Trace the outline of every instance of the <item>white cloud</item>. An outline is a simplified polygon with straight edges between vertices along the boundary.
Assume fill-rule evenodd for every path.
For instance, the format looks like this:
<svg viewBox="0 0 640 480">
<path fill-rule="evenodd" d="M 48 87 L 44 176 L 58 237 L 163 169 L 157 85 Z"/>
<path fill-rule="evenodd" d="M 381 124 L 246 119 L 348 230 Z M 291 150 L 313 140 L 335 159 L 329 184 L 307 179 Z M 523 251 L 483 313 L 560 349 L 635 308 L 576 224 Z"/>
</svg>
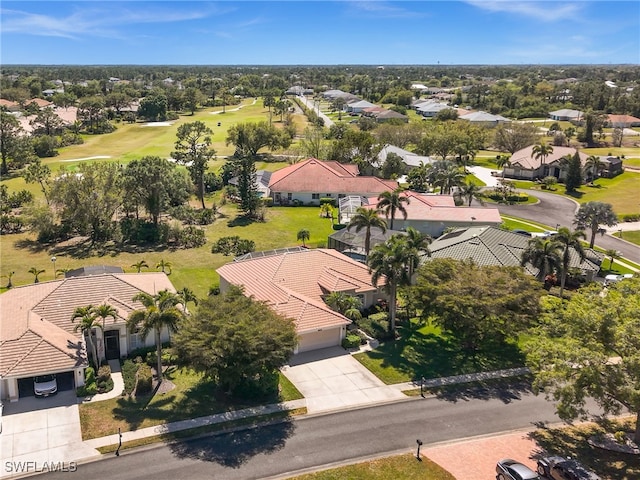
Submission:
<svg viewBox="0 0 640 480">
<path fill-rule="evenodd" d="M 110 4 L 108 9 L 98 6 L 92 5 L 69 14 L 59 16 L 38 14 L 25 11 L 4 9 L 0 10 L 1 18 L 1 25 L 3 33 L 16 33 L 29 35 L 62 37 L 76 39 L 86 36 L 92 36 L 120 38 L 127 36 L 119 31 L 121 27 L 138 24 L 169 23 L 201 19 L 216 14 L 225 13 L 224 11 L 216 10 L 209 7 L 199 10 L 173 10 L 165 8 L 141 9 L 127 8 L 115 2 Z"/>
<path fill-rule="evenodd" d="M 505 0 L 466 0 L 467 3 L 478 8 L 492 12 L 501 12 L 530 17 L 534 18 L 538 20 L 552 22 L 561 20 L 576 19 L 581 10 L 582 6 L 577 3 L 561 3 L 553 1 L 535 1 L 525 2 Z"/>
</svg>

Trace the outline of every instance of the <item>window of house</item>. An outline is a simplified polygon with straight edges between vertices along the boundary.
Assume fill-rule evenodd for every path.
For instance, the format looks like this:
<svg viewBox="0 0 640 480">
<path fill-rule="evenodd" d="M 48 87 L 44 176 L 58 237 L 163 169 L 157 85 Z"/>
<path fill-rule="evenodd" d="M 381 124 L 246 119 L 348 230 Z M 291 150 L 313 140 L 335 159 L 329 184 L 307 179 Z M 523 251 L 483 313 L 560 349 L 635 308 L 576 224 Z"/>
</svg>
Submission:
<svg viewBox="0 0 640 480">
<path fill-rule="evenodd" d="M 288 193 L 287 196 L 288 200 L 292 200 L 292 193 Z"/>
<path fill-rule="evenodd" d="M 144 346 L 144 342 L 139 334 L 139 330 L 137 328 L 135 332 L 136 333 L 131 333 L 129 337 L 129 349 L 132 350 L 138 348 L 140 348 Z"/>
<path fill-rule="evenodd" d="M 317 200 L 320 198 L 320 194 L 318 193 L 313 193 L 312 195 L 312 199 Z"/>
<path fill-rule="evenodd" d="M 327 193 L 326 196 L 327 197 L 329 198 L 333 196 L 332 195 L 331 193 Z"/>
</svg>

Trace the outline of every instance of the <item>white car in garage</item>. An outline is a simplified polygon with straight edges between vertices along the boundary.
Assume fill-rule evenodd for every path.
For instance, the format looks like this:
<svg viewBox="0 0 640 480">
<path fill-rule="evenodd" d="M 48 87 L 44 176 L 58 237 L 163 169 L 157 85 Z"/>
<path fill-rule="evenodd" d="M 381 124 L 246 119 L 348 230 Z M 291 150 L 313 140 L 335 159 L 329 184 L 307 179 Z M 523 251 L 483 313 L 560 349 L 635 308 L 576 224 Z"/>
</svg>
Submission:
<svg viewBox="0 0 640 480">
<path fill-rule="evenodd" d="M 45 397 L 57 393 L 57 382 L 56 377 L 53 373 L 48 375 L 45 375 L 34 377 L 34 392 L 36 396 Z"/>
</svg>

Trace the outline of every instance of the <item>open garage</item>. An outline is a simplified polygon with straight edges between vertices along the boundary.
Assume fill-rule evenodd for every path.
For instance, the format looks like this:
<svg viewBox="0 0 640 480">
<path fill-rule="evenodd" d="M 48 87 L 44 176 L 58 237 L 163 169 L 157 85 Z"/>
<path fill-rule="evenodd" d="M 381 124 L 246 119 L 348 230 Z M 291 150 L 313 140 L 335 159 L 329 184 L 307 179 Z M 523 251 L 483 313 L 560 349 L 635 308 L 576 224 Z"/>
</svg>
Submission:
<svg viewBox="0 0 640 480">
<path fill-rule="evenodd" d="M 70 371 L 56 374 L 56 377 L 58 392 L 73 390 L 75 389 L 74 372 Z M 35 396 L 34 391 L 34 377 L 27 377 L 25 378 L 18 379 L 18 389 L 20 398 Z"/>
</svg>

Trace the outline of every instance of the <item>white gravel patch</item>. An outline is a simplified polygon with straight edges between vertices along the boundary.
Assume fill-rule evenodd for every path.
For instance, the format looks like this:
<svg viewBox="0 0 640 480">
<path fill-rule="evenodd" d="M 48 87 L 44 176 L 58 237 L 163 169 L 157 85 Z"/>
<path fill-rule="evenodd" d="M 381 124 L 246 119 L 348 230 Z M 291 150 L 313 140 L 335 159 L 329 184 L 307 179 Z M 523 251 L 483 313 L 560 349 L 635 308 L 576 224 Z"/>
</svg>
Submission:
<svg viewBox="0 0 640 480">
<path fill-rule="evenodd" d="M 94 156 L 81 158 L 64 160 L 61 160 L 61 162 L 73 162 L 90 160 L 99 159 L 105 159 L 112 158 L 111 156 L 101 155 L 97 155 L 99 156 Z"/>
<path fill-rule="evenodd" d="M 162 122 L 149 122 L 145 124 L 144 124 L 140 126 L 147 127 L 163 127 L 170 126 L 175 122 L 171 122 L 166 121 Z"/>
</svg>

